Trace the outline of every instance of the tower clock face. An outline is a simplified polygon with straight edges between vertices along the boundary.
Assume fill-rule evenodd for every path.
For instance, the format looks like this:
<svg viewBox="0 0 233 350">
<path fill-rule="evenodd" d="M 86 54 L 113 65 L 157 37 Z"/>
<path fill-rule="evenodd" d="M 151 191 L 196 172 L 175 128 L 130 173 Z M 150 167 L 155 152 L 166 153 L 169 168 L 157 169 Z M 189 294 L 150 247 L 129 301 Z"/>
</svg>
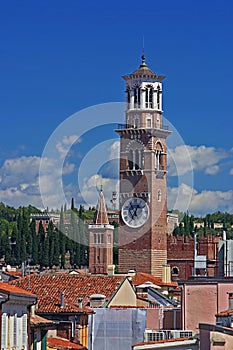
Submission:
<svg viewBox="0 0 233 350">
<path fill-rule="evenodd" d="M 142 226 L 147 220 L 149 216 L 149 208 L 146 202 L 141 198 L 129 198 L 123 205 L 121 212 L 122 218 L 125 224 L 133 228 L 138 228 Z"/>
</svg>

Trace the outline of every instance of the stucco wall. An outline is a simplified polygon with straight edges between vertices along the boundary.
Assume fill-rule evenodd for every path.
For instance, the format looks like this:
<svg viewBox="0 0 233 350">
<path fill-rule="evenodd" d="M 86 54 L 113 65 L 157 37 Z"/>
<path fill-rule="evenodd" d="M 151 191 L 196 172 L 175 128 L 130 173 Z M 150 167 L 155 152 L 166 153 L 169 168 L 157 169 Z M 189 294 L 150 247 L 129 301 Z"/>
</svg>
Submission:
<svg viewBox="0 0 233 350">
<path fill-rule="evenodd" d="M 228 309 L 228 296 L 227 292 L 233 292 L 233 282 L 226 283 L 220 282 L 209 282 L 205 283 L 196 281 L 194 284 L 188 283 L 184 285 L 183 292 L 182 300 L 183 308 L 183 328 L 192 330 L 197 334 L 199 330 L 199 323 L 216 324 L 216 320 L 215 315 L 219 312 L 224 311 Z"/>
</svg>

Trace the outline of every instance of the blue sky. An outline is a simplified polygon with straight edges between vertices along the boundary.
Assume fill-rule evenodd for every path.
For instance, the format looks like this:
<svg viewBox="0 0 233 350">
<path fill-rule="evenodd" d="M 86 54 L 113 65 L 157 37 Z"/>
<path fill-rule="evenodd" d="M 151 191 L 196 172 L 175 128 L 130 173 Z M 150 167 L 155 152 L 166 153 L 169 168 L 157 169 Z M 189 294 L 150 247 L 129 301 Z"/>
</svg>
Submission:
<svg viewBox="0 0 233 350">
<path fill-rule="evenodd" d="M 193 164 L 194 181 L 192 185 L 177 182 L 171 165 L 168 180 L 168 196 L 172 204 L 179 185 L 183 196 L 181 202 L 188 193 L 193 195 L 189 211 L 199 215 L 218 210 L 233 212 L 233 191 L 232 187 L 233 171 L 232 119 L 233 51 L 233 3 L 228 0 L 197 1 L 187 0 L 142 1 L 68 0 L 12 1 L 0 2 L 0 30 L 1 34 L 0 57 L 0 201 L 13 206 L 33 204 L 41 206 L 38 184 L 38 169 L 43 151 L 51 135 L 68 117 L 85 108 L 100 104 L 124 101 L 124 82 L 120 77 L 136 69 L 140 63 L 143 35 L 148 66 L 158 73 L 166 75 L 163 96 L 164 117 L 174 126 L 188 147 Z M 104 140 L 113 139 L 99 151 L 105 162 L 117 146 L 116 135 L 107 128 L 110 135 L 101 137 L 105 132 L 92 132 L 91 143 L 80 135 L 80 127 L 87 121 L 80 119 L 70 135 L 63 134 L 55 147 L 60 153 L 69 148 L 69 153 L 64 164 L 64 183 L 67 193 L 67 200 L 74 195 L 77 204 L 85 198 L 86 204 L 95 204 L 96 198 L 97 174 L 87 172 L 83 190 L 77 182 L 77 172 L 83 158 Z M 50 177 L 55 165 L 51 162 L 48 168 L 51 172 L 43 180 L 47 189 L 48 205 L 60 207 L 61 198 L 54 197 L 51 182 L 57 183 Z M 108 204 L 113 186 L 113 167 L 104 165 L 104 174 Z M 182 169 L 185 167 L 184 160 L 179 158 L 183 149 L 176 148 L 170 151 Z M 123 122 L 124 114 L 119 116 L 119 122 Z M 81 196 L 79 190 L 89 194 Z M 106 173 L 109 167 L 109 179 Z"/>
</svg>

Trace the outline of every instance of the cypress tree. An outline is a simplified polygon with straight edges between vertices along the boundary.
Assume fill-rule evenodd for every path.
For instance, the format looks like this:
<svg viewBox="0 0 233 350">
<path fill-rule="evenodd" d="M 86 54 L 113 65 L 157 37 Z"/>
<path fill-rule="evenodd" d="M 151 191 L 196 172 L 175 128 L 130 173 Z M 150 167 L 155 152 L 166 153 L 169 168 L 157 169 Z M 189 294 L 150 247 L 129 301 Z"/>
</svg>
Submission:
<svg viewBox="0 0 233 350">
<path fill-rule="evenodd" d="M 45 237 L 45 234 L 43 226 L 41 221 L 40 220 L 38 231 L 38 263 L 42 266 L 43 253 L 43 249 Z"/>
<path fill-rule="evenodd" d="M 61 259 L 61 268 L 64 268 L 65 262 L 65 254 L 66 238 L 65 234 L 64 217 L 63 208 L 61 208 L 60 218 L 59 229 L 59 243 Z"/>
<path fill-rule="evenodd" d="M 30 224 L 30 234 L 32 238 L 32 262 L 33 264 L 37 264 L 39 263 L 38 259 L 38 255 L 39 243 L 38 241 L 39 239 L 36 232 L 36 222 L 34 218 L 33 218 Z"/>
<path fill-rule="evenodd" d="M 9 229 L 7 228 L 5 233 L 3 234 L 2 241 L 2 247 L 4 252 L 5 258 L 5 262 L 8 264 L 12 263 L 11 262 L 11 250 L 9 234 Z"/>
<path fill-rule="evenodd" d="M 59 231 L 57 230 L 55 230 L 54 235 L 54 253 L 53 258 L 52 265 L 58 266 L 60 262 L 59 260 L 60 254 L 59 237 Z"/>
<path fill-rule="evenodd" d="M 43 252 L 41 262 L 43 267 L 48 267 L 49 265 L 49 238 L 47 234 L 44 239 L 42 247 L 43 247 Z"/>
<path fill-rule="evenodd" d="M 53 224 L 50 220 L 48 227 L 48 231 L 49 247 L 49 266 L 52 267 L 53 265 L 54 257 L 55 241 L 55 234 Z"/>
</svg>

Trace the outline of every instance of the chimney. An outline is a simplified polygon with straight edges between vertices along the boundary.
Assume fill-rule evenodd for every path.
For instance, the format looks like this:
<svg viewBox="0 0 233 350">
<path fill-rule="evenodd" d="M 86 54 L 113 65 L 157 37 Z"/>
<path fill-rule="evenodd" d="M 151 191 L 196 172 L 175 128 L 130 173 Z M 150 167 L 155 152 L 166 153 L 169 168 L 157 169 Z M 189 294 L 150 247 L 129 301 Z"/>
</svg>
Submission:
<svg viewBox="0 0 233 350">
<path fill-rule="evenodd" d="M 168 264 L 164 265 L 163 264 L 162 271 L 162 281 L 165 283 L 171 283 L 171 272 L 170 265 L 166 265 Z"/>
<path fill-rule="evenodd" d="M 106 296 L 101 294 L 94 294 L 90 296 L 90 306 L 91 308 L 95 308 L 102 307 L 104 303 L 106 300 Z"/>
<path fill-rule="evenodd" d="M 36 305 L 31 305 L 31 316 L 34 317 L 35 317 L 35 311 Z"/>
<path fill-rule="evenodd" d="M 64 299 L 65 293 L 63 292 L 65 291 L 61 292 L 61 306 L 59 306 L 63 309 L 65 305 Z"/>
<path fill-rule="evenodd" d="M 83 304 L 82 303 L 83 299 L 82 298 L 78 298 L 78 306 L 81 310 L 83 308 Z"/>
<path fill-rule="evenodd" d="M 226 232 L 227 231 L 223 230 L 223 238 L 222 238 L 225 242 L 227 240 L 226 236 Z"/>
<path fill-rule="evenodd" d="M 115 265 L 111 264 L 113 265 L 108 265 L 108 275 L 110 276 L 114 276 L 115 272 Z"/>
<path fill-rule="evenodd" d="M 135 277 L 134 276 L 136 275 L 136 271 L 134 270 L 128 270 L 127 276 Z"/>
</svg>

